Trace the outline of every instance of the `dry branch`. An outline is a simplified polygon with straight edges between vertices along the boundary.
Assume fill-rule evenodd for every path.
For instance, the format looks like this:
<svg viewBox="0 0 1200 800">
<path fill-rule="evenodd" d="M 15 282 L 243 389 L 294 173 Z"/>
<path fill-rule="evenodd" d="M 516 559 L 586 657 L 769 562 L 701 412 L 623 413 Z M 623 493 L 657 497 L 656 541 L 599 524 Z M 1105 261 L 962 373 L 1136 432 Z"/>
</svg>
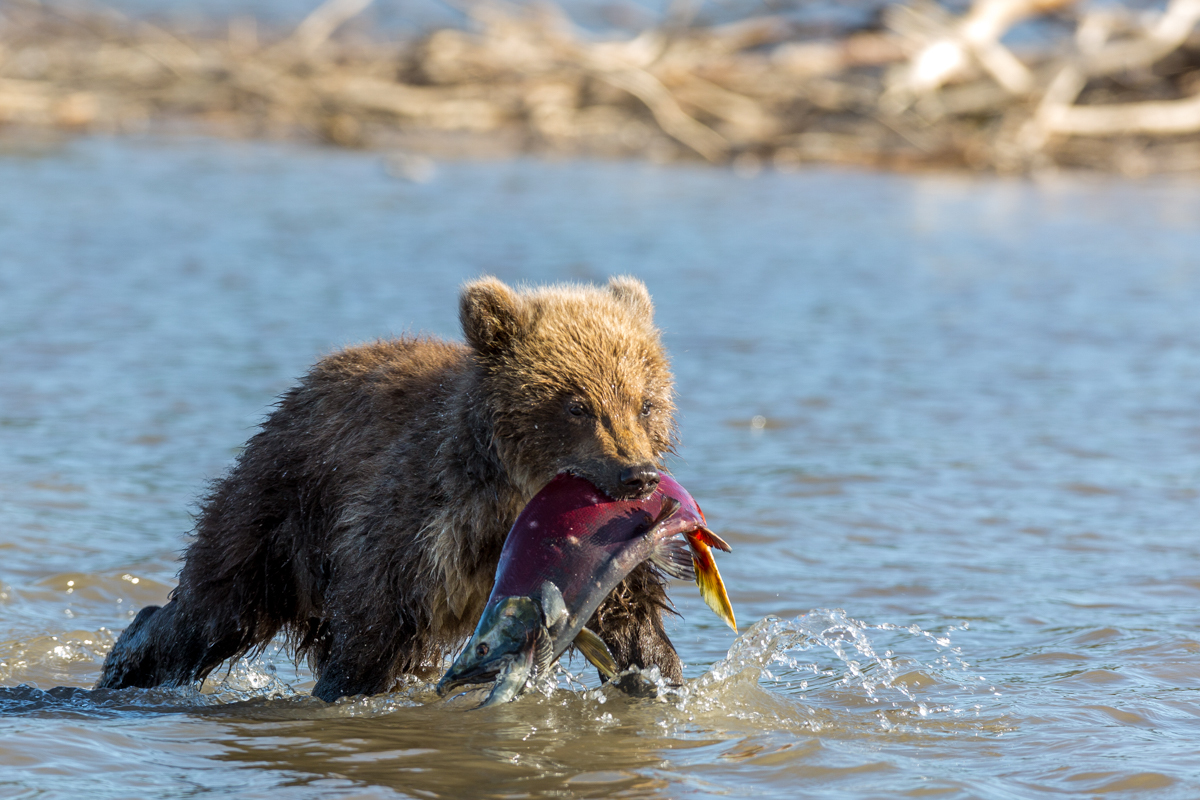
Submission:
<svg viewBox="0 0 1200 800">
<path fill-rule="evenodd" d="M 1200 0 L 1171 0 L 1164 12 L 1151 25 L 1120 41 L 1108 42 L 1113 22 L 1108 12 L 1093 12 L 1081 21 L 1077 38 L 1079 52 L 1059 68 L 1045 90 L 1033 117 L 1021 129 L 1018 145 L 1026 157 L 1044 151 L 1053 136 L 1104 136 L 1146 134 L 1153 135 L 1187 134 L 1200 131 L 1195 99 L 1160 102 L 1123 103 L 1107 105 L 1076 105 L 1076 101 L 1091 81 L 1116 74 L 1150 70 L 1159 61 L 1184 46 L 1200 19 Z"/>
<path fill-rule="evenodd" d="M 285 44 L 293 44 L 306 53 L 312 53 L 328 40 L 343 24 L 364 11 L 374 0 L 327 0 L 305 18 Z"/>
<path fill-rule="evenodd" d="M 1056 134 L 1083 136 L 1110 136 L 1128 134 L 1167 135 L 1200 132 L 1200 94 L 1185 99 L 1174 101 L 1115 104 L 1100 106 L 1074 106 L 1064 109 L 1051 120 L 1051 131 Z"/>
<path fill-rule="evenodd" d="M 926 95 L 967 74 L 973 65 L 981 66 L 1002 88 L 1015 95 L 1024 95 L 1034 87 L 1034 77 L 1030 71 L 1000 40 L 1018 21 L 1071 4 L 1075 0 L 977 0 L 966 15 L 958 20 L 947 20 L 944 15 L 905 6 L 891 8 L 890 24 L 901 36 L 915 42 L 915 51 L 907 64 L 893 74 L 888 96 L 900 103 Z"/>
<path fill-rule="evenodd" d="M 801 27 L 783 16 L 757 17 L 722 26 L 670 25 L 626 39 L 598 40 L 582 33 L 553 8 L 517 9 L 490 4 L 472 7 L 470 28 L 438 30 L 415 41 L 344 41 L 338 29 L 369 7 L 371 0 L 327 0 L 291 32 L 262 31 L 252 18 L 232 20 L 227 35 L 212 37 L 169 31 L 110 12 L 53 7 L 28 0 L 0 0 L 0 127 L 41 126 L 89 130 L 141 130 L 160 121 L 185 121 L 237 135 L 317 137 L 339 145 L 445 151 L 476 147 L 597 153 L 790 166 L 810 160 L 890 166 L 953 165 L 987 169 L 1024 169 L 1053 162 L 1119 168 L 1136 152 L 1138 168 L 1171 169 L 1200 163 L 1200 0 L 1174 0 L 1152 20 L 1112 10 L 1082 10 L 1070 0 L 977 0 L 959 17 L 926 0 L 891 8 L 885 30 L 850 30 L 835 39 L 809 39 Z M 1052 13 L 1076 24 L 1075 35 L 1034 52 L 1015 51 L 1003 42 L 1013 25 Z"/>
</svg>

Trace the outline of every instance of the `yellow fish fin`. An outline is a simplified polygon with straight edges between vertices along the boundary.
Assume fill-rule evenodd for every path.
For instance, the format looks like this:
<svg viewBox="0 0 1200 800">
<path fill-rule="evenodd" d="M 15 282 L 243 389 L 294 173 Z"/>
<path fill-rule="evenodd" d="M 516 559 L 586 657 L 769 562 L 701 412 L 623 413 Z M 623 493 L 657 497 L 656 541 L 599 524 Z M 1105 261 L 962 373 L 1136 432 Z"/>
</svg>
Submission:
<svg viewBox="0 0 1200 800">
<path fill-rule="evenodd" d="M 691 548 L 697 584 L 702 597 L 710 608 L 737 633 L 736 620 L 724 585 L 709 545 L 728 551 L 729 547 L 726 543 L 710 531 L 702 528 L 686 535 Z"/>
<path fill-rule="evenodd" d="M 582 628 L 575 638 L 573 643 L 580 653 L 608 679 L 612 680 L 616 678 L 618 672 L 616 663 L 603 640 L 597 635 L 586 628 Z"/>
</svg>

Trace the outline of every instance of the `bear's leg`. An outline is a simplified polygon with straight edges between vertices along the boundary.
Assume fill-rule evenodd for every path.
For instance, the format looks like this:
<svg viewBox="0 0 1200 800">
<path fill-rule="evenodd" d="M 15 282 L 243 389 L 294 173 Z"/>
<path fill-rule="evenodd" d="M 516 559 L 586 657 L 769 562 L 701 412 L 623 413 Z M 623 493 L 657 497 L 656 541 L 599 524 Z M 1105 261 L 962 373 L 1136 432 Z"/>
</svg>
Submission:
<svg viewBox="0 0 1200 800">
<path fill-rule="evenodd" d="M 415 645 L 414 632 L 404 625 L 364 623 L 359 625 L 345 624 L 334 627 L 316 659 L 314 667 L 319 677 L 312 691 L 312 695 L 329 703 L 347 696 L 379 694 L 391 688 L 396 678 L 398 662 L 403 658 L 403 653 Z"/>
<path fill-rule="evenodd" d="M 205 620 L 198 620 L 188 613 L 180 599 L 176 598 L 163 607 L 151 606 L 142 609 L 120 636 L 105 660 L 96 689 L 118 689 L 131 687 L 180 686 L 201 680 L 221 662 L 238 654 L 243 648 L 242 637 L 231 621 L 210 617 Z"/>
<path fill-rule="evenodd" d="M 682 684 L 682 664 L 664 628 L 663 616 L 670 607 L 664 584 L 644 563 L 636 569 L 617 587 L 596 612 L 589 625 L 605 642 L 622 672 L 633 666 L 641 670 L 657 665 L 662 677 L 671 684 Z M 653 693 L 653 686 L 643 679 L 628 677 L 618 682 L 619 686 L 634 695 Z"/>
<path fill-rule="evenodd" d="M 682 684 L 682 665 L 663 627 L 661 608 L 648 609 L 645 616 L 624 618 L 617 624 L 609 627 L 602 636 L 608 646 L 621 672 L 635 667 L 637 671 L 619 677 L 613 684 L 628 694 L 637 697 L 651 697 L 657 695 L 657 686 L 641 674 L 642 670 L 657 666 L 661 677 L 669 684 L 676 685 Z"/>
<path fill-rule="evenodd" d="M 149 621 L 164 609 L 158 606 L 146 606 L 138 613 L 131 624 L 122 632 L 114 646 L 107 655 L 103 664 L 101 676 L 95 687 L 97 689 L 116 689 L 128 687 L 142 687 L 154 685 L 153 676 L 156 671 L 156 660 L 149 652 L 152 648 L 148 642 L 151 637 Z"/>
<path fill-rule="evenodd" d="M 622 667 L 635 666 L 643 669 L 653 666 L 658 666 L 662 677 L 672 684 L 682 683 L 682 664 L 664 628 L 661 609 L 654 608 L 646 610 L 646 615 L 633 621 L 632 630 L 623 631 L 621 635 L 613 638 L 621 642 L 621 654 L 613 656 Z"/>
</svg>

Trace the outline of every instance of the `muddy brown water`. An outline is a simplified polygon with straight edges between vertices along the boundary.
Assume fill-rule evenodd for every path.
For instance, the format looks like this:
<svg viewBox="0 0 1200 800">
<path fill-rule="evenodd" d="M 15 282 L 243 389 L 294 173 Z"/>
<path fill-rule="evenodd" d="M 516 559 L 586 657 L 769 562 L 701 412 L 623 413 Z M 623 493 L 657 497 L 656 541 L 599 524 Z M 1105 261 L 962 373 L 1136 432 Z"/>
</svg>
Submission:
<svg viewBox="0 0 1200 800">
<path fill-rule="evenodd" d="M 376 155 L 294 147 L 183 140 L 93 140 L 0 158 L 0 796 L 120 798 L 234 794 L 249 797 L 881 797 L 1200 796 L 1200 185 L 1067 176 L 1041 182 L 939 175 L 905 176 L 819 170 L 744 178 L 719 169 L 616 163 L 487 162 L 440 164 L 427 184 L 391 178 Z M 384 696 L 329 705 L 307 698 L 312 676 L 279 652 L 221 671 L 201 691 L 86 693 L 52 687 L 89 687 L 114 636 L 140 606 L 165 599 L 199 493 L 224 470 L 278 395 L 320 354 L 351 342 L 413 330 L 455 336 L 456 287 L 484 271 L 509 281 L 596 280 L 627 271 L 646 279 L 678 374 L 682 446 L 672 468 L 735 551 L 719 560 L 743 631 L 737 640 L 683 583 L 671 589 L 682 616 L 672 626 L 689 684 L 656 702 L 603 693 L 578 658 L 555 689 L 485 713 L 439 702 L 419 680 Z"/>
</svg>

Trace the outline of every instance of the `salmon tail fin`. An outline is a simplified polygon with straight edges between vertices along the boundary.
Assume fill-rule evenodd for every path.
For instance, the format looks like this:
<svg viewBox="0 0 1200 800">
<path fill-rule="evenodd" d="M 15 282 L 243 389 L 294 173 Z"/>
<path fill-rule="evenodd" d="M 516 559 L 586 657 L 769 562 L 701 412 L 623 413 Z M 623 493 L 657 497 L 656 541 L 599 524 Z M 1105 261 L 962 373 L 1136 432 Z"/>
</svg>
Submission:
<svg viewBox="0 0 1200 800">
<path fill-rule="evenodd" d="M 702 529 L 686 534 L 692 551 L 696 581 L 702 597 L 710 608 L 737 633 L 736 620 L 722 579 L 718 570 L 709 545 L 711 540 L 718 549 L 728 550 L 728 545 L 706 529 Z"/>
<path fill-rule="evenodd" d="M 650 557 L 650 561 L 664 573 L 675 579 L 691 581 L 696 580 L 693 558 L 688 543 L 677 535 L 658 541 Z"/>
<path fill-rule="evenodd" d="M 615 661 L 603 640 L 597 635 L 586 628 L 582 628 L 574 640 L 573 644 L 586 659 L 608 680 L 614 680 L 618 673 Z"/>
</svg>

